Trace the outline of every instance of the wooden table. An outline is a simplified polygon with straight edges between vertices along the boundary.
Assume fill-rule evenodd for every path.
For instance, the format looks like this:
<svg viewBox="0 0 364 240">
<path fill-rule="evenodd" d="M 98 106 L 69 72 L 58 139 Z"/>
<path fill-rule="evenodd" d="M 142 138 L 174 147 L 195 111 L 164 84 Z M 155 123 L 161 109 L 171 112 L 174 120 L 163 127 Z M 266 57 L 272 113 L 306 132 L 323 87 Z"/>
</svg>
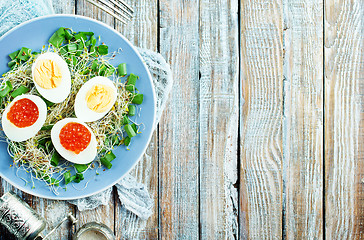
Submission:
<svg viewBox="0 0 364 240">
<path fill-rule="evenodd" d="M 107 205 L 92 211 L 80 212 L 67 202 L 45 200 L 17 191 L 24 199 L 53 225 L 71 210 L 81 221 L 74 229 L 64 225 L 52 239 L 69 239 L 81 224 L 94 220 L 101 221 L 114 230 L 118 239 L 355 239 L 364 239 L 364 150 L 363 5 L 361 1 L 309 0 L 275 1 L 261 0 L 231 1 L 133 0 L 128 1 L 136 10 L 134 20 L 125 26 L 83 0 L 54 0 L 56 13 L 72 13 L 92 17 L 113 26 L 137 46 L 160 52 L 171 65 L 174 76 L 174 87 L 162 118 L 144 157 L 132 173 L 140 181 L 147 185 L 155 203 L 153 216 L 147 221 L 142 221 L 123 208 L 115 195 Z M 0 194 L 13 188 L 3 180 Z M 2 229 L 1 240 L 9 239 Z"/>
</svg>

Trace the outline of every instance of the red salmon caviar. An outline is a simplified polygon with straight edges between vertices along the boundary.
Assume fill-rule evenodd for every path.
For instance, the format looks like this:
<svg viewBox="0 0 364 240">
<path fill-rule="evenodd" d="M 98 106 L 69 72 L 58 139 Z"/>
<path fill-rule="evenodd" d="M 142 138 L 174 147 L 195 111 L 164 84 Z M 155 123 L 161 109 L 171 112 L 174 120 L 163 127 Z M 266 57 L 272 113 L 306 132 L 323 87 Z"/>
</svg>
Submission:
<svg viewBox="0 0 364 240">
<path fill-rule="evenodd" d="M 7 113 L 7 117 L 10 122 L 16 126 L 20 128 L 23 128 L 28 127 L 34 124 L 37 120 L 39 116 L 39 113 L 37 105 L 32 101 L 31 100 L 26 98 L 22 98 L 14 103 L 10 108 L 9 112 Z"/>
<path fill-rule="evenodd" d="M 87 148 L 91 140 L 91 134 L 89 130 L 83 125 L 79 123 L 74 122 L 70 122 L 65 125 L 61 130 L 59 136 L 61 145 L 66 149 L 75 153 L 78 154 Z"/>
</svg>

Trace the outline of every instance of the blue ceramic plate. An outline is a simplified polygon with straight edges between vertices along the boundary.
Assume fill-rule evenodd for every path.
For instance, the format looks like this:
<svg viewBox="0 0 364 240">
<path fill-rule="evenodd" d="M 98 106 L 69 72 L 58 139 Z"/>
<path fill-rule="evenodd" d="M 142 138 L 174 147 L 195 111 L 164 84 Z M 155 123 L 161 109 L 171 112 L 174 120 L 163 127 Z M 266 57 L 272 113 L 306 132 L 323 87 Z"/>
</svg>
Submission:
<svg viewBox="0 0 364 240">
<path fill-rule="evenodd" d="M 100 176 L 95 174 L 95 170 L 87 171 L 85 175 L 85 180 L 77 184 L 68 184 L 66 192 L 63 188 L 59 188 L 59 195 L 55 195 L 44 183 L 38 180 L 34 180 L 34 189 L 32 183 L 25 184 L 25 181 L 18 177 L 19 175 L 30 181 L 30 175 L 22 170 L 18 171 L 18 176 L 14 167 L 10 167 L 12 160 L 9 156 L 7 150 L 7 144 L 3 142 L 0 143 L 0 176 L 16 187 L 30 194 L 44 198 L 64 200 L 69 199 L 75 199 L 92 195 L 97 193 L 113 185 L 121 179 L 125 174 L 129 172 L 142 156 L 150 140 L 152 134 L 155 118 L 155 95 L 151 77 L 149 72 L 141 57 L 137 51 L 128 40 L 115 30 L 105 24 L 89 18 L 73 15 L 52 15 L 31 20 L 16 27 L 0 38 L 0 74 L 6 73 L 9 69 L 7 65 L 9 59 L 8 54 L 13 52 L 23 47 L 31 48 L 34 52 L 41 49 L 43 45 L 47 45 L 49 37 L 60 27 L 64 27 L 71 28 L 75 31 L 90 31 L 94 32 L 96 37 L 101 35 L 101 41 L 109 46 L 109 52 L 113 52 L 120 48 L 124 51 L 120 54 L 117 54 L 115 58 L 111 63 L 115 66 L 123 62 L 127 63 L 128 72 L 138 75 L 140 78 L 137 83 L 137 87 L 140 92 L 144 94 L 144 100 L 141 106 L 142 111 L 137 121 L 145 126 L 142 133 L 133 138 L 128 150 L 123 146 L 119 146 L 114 152 L 117 157 L 112 163 L 113 167 L 108 170 L 99 169 Z M 84 184 L 89 181 L 86 188 Z M 61 186 L 65 185 L 62 181 Z"/>
</svg>

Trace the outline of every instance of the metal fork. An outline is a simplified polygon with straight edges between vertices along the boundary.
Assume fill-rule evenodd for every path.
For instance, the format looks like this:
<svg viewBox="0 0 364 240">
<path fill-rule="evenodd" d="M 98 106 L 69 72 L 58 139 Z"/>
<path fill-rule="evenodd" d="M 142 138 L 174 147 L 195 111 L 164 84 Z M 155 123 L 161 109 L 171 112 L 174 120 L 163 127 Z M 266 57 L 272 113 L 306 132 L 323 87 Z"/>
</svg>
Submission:
<svg viewBox="0 0 364 240">
<path fill-rule="evenodd" d="M 88 2 L 92 4 L 98 8 L 106 12 L 117 19 L 121 22 L 125 24 L 126 24 L 128 20 L 129 22 L 133 16 L 134 11 L 132 7 L 131 7 L 123 0 L 116 0 L 118 1 L 112 0 L 98 0 L 98 2 L 97 2 L 93 0 L 85 0 Z"/>
</svg>

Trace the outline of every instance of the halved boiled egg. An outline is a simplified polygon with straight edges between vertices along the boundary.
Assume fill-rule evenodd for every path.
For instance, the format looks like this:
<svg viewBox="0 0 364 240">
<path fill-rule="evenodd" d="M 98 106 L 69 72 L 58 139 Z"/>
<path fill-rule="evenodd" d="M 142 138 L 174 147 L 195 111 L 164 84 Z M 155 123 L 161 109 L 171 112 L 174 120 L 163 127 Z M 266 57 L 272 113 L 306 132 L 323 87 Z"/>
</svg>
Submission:
<svg viewBox="0 0 364 240">
<path fill-rule="evenodd" d="M 65 100 L 70 93 L 71 85 L 71 79 L 70 72 L 68 68 L 67 64 L 58 54 L 50 52 L 40 54 L 32 66 L 32 75 L 33 81 L 39 93 L 46 99 L 54 103 L 59 103 Z"/>
<path fill-rule="evenodd" d="M 94 160 L 96 156 L 97 152 L 97 142 L 94 134 L 90 128 L 83 122 L 78 119 L 74 118 L 65 118 L 54 125 L 51 131 L 51 139 L 54 146 L 57 151 L 62 157 L 71 162 L 78 164 L 86 164 Z"/>
<path fill-rule="evenodd" d="M 110 110 L 114 104 L 116 100 L 117 96 L 117 90 L 113 82 L 107 78 L 102 76 L 98 76 L 93 78 L 88 81 L 82 86 L 77 94 L 75 99 L 75 103 L 74 107 L 77 118 L 85 122 L 91 122 L 100 119 L 106 115 Z"/>
<path fill-rule="evenodd" d="M 47 108 L 45 103 L 39 96 L 23 94 L 14 98 L 14 99 L 5 109 L 2 116 L 2 127 L 6 135 L 9 139 L 13 141 L 18 142 L 24 141 L 36 135 L 36 134 L 42 127 L 45 122 L 47 114 Z"/>
</svg>

